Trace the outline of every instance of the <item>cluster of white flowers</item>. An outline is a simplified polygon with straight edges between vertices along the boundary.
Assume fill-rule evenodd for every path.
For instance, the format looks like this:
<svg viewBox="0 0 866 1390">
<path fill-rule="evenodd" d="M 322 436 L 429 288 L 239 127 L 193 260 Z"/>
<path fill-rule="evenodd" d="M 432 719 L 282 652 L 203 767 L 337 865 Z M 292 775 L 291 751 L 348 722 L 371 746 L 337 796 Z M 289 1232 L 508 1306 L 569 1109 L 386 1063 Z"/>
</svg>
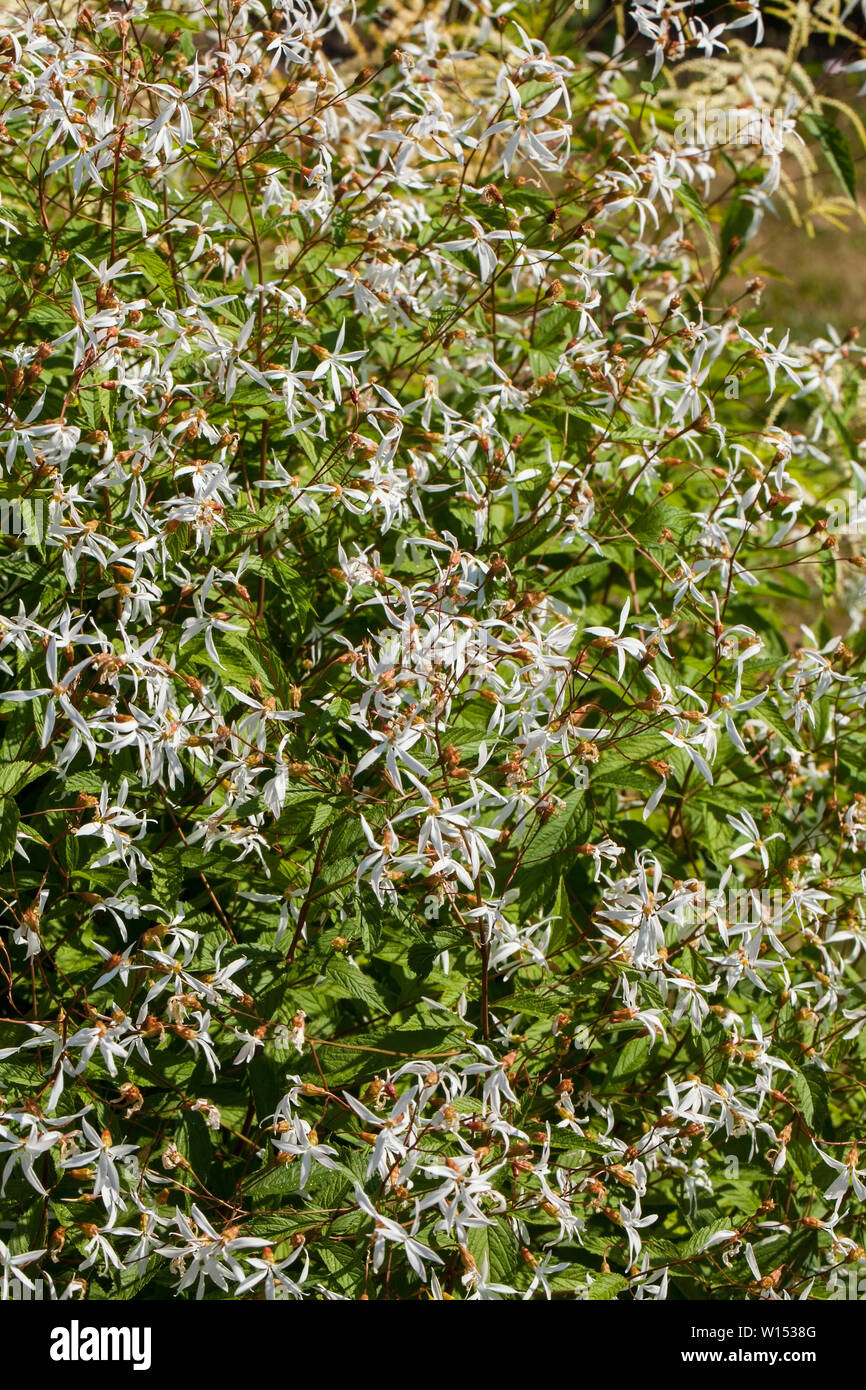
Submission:
<svg viewBox="0 0 866 1390">
<path fill-rule="evenodd" d="M 757 0 L 720 23 L 686 0 L 629 3 L 625 31 L 578 6 L 551 36 L 532 7 L 467 0 L 360 23 L 350 0 L 183 2 L 169 12 L 137 0 L 123 9 L 25 7 L 0 21 L 0 142 L 15 179 L 1 179 L 2 492 L 44 506 L 38 542 L 7 536 L 0 607 L 0 844 L 5 853 L 0 1131 L 4 1192 L 41 1213 L 0 1248 L 4 1292 L 40 1267 L 60 1295 L 98 1278 L 138 1287 L 164 1278 L 191 1296 L 357 1297 L 400 1280 L 437 1298 L 664 1297 L 681 1273 L 747 1296 L 796 1297 L 863 1252 L 847 1216 L 866 1191 L 844 1107 L 832 1116 L 827 1082 L 856 1054 L 866 1013 L 860 973 L 866 801 L 855 785 L 865 746 L 866 560 L 826 530 L 827 491 L 866 484 L 857 331 L 800 342 L 756 318 L 763 280 L 732 268 L 766 219 L 782 216 L 786 150 L 820 130 L 843 181 L 850 171 L 818 102 L 794 101 L 760 148 L 683 143 L 650 94 L 684 60 L 724 54 L 747 69 L 765 30 Z M 802 1252 L 787 1284 L 775 1251 L 796 1238 Z M 774 1196 L 794 1166 L 803 1209 Z M 708 207 L 726 173 L 728 210 L 719 228 Z"/>
</svg>

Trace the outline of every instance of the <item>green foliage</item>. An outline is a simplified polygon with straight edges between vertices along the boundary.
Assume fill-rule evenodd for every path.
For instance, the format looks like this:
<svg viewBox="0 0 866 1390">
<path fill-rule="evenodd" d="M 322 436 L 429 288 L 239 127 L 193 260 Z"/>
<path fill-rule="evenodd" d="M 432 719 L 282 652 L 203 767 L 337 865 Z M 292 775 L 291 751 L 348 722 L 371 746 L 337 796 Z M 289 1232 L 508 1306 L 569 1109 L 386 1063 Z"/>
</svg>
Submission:
<svg viewBox="0 0 866 1390">
<path fill-rule="evenodd" d="M 763 220 L 857 219 L 858 108 L 819 94 L 807 25 L 828 42 L 856 42 L 841 18 L 775 5 L 797 42 L 750 47 L 755 6 L 718 42 L 696 11 L 674 45 L 633 7 L 447 5 L 399 15 L 339 3 L 320 14 L 183 0 L 179 7 L 5 15 L 0 23 L 0 322 L 2 326 L 0 691 L 0 1147 L 3 1151 L 4 1266 L 90 1298 L 677 1299 L 832 1296 L 839 1265 L 862 1257 L 863 903 L 866 598 L 862 544 L 864 366 L 851 325 L 799 344 L 762 314 L 767 267 L 754 249 Z M 709 113 L 760 117 L 755 139 L 687 139 L 676 131 L 707 105 L 707 56 L 719 67 Z"/>
</svg>

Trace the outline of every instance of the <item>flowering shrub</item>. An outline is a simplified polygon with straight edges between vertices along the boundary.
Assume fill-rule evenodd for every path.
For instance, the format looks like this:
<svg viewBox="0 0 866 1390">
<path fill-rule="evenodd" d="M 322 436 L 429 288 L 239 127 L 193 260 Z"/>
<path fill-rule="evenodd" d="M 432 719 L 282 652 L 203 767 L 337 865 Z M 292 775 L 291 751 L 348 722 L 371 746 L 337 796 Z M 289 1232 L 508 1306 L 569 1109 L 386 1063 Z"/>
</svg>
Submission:
<svg viewBox="0 0 866 1390">
<path fill-rule="evenodd" d="M 776 4 L 767 34 L 760 4 L 535 5 L 478 0 L 406 6 L 134 0 L 123 8 L 5 7 L 0 35 L 2 410 L 0 857 L 4 864 L 0 1049 L 3 1295 L 40 1277 L 58 1298 L 825 1298 L 860 1260 L 866 1177 L 856 1151 L 866 1071 L 862 885 L 866 587 L 859 525 L 829 524 L 866 489 L 864 367 L 854 327 L 799 343 L 762 309 L 761 226 L 785 218 L 807 237 L 827 221 L 855 226 L 861 6 Z"/>
</svg>

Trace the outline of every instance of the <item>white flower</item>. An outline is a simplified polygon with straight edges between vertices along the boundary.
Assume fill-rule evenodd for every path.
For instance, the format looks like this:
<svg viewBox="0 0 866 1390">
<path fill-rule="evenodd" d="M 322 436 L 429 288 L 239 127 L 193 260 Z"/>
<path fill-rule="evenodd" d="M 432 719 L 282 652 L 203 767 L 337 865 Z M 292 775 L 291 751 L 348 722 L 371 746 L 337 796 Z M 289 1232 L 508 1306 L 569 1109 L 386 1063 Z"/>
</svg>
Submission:
<svg viewBox="0 0 866 1390">
<path fill-rule="evenodd" d="M 474 217 L 466 216 L 465 220 L 472 229 L 472 236 L 437 243 L 439 251 L 471 251 L 478 261 L 479 275 L 482 281 L 490 280 L 495 273 L 498 263 L 493 244 L 509 237 L 509 232 L 485 229 Z"/>
<path fill-rule="evenodd" d="M 765 872 L 769 872 L 769 858 L 766 846 L 776 839 L 784 839 L 783 833 L 779 832 L 763 837 L 751 813 L 744 809 L 738 816 L 728 815 L 727 820 L 736 831 L 746 837 L 746 842 L 729 852 L 729 860 L 733 860 L 745 854 L 751 854 L 757 851 L 760 857 Z"/>
<path fill-rule="evenodd" d="M 618 629 L 602 626 L 587 626 L 583 632 L 598 638 L 596 645 L 605 650 L 616 650 L 618 662 L 618 679 L 622 681 L 625 665 L 626 654 L 638 659 L 645 654 L 645 645 L 640 639 L 622 636 L 630 610 L 630 599 L 626 599 L 621 610 Z"/>
<path fill-rule="evenodd" d="M 49 1196 L 34 1168 L 36 1161 L 60 1141 L 61 1136 L 56 1130 L 40 1131 L 35 1117 L 23 1114 L 19 1120 L 28 1127 L 28 1134 L 22 1138 L 16 1135 L 0 1122 L 0 1154 L 10 1154 L 4 1166 L 0 1194 L 5 1193 L 6 1183 L 16 1164 L 20 1165 L 21 1172 L 31 1186 L 42 1196 Z"/>
<path fill-rule="evenodd" d="M 828 1199 L 840 1203 L 851 1188 L 859 1202 L 866 1201 L 866 1185 L 863 1180 L 866 1176 L 866 1169 L 862 1170 L 858 1168 L 858 1149 L 853 1145 L 846 1155 L 844 1161 L 837 1160 L 815 1145 L 824 1163 L 839 1173 L 823 1195 Z"/>
<path fill-rule="evenodd" d="M 15 1296 L 10 1293 L 10 1278 L 28 1290 L 35 1291 L 35 1284 L 22 1272 L 25 1266 L 37 1260 L 45 1253 L 45 1248 L 32 1250 L 13 1255 L 6 1244 L 0 1239 L 0 1266 L 2 1266 L 2 1279 L 0 1279 L 0 1296 L 4 1302 Z"/>
<path fill-rule="evenodd" d="M 341 400 L 341 382 L 354 386 L 356 379 L 351 364 L 363 358 L 365 354 L 363 349 L 347 352 L 342 351 L 345 338 L 346 325 L 344 321 L 341 325 L 334 347 L 331 351 L 317 345 L 316 354 L 320 359 L 319 364 L 312 373 L 311 380 L 315 381 L 325 378 L 329 380 L 332 392 L 337 401 Z"/>
<path fill-rule="evenodd" d="M 419 1222 L 417 1214 L 410 1234 L 402 1226 L 378 1213 L 360 1186 L 355 1184 L 355 1201 L 363 1212 L 374 1221 L 373 1258 L 373 1269 L 378 1271 L 384 1259 L 386 1242 L 398 1244 L 403 1248 L 410 1266 L 422 1282 L 427 1282 L 428 1277 L 426 1263 L 443 1264 L 442 1258 L 413 1236 Z"/>
<path fill-rule="evenodd" d="M 61 1168 L 82 1168 L 93 1162 L 97 1164 L 94 1185 L 94 1195 L 101 1198 L 109 1215 L 121 1205 L 120 1178 L 117 1168 L 117 1162 L 138 1151 L 139 1146 L 135 1144 L 113 1144 L 108 1129 L 99 1134 L 85 1118 L 82 1122 L 82 1131 L 92 1147 L 75 1153 L 61 1162 Z"/>
<path fill-rule="evenodd" d="M 271 1141 L 279 1153 L 300 1158 L 300 1174 L 299 1189 L 302 1193 L 306 1188 L 313 1163 L 330 1170 L 337 1169 L 339 1165 L 334 1161 L 338 1151 L 331 1146 L 319 1143 L 317 1134 L 310 1124 L 299 1116 L 295 1116 L 287 1133 Z"/>
</svg>

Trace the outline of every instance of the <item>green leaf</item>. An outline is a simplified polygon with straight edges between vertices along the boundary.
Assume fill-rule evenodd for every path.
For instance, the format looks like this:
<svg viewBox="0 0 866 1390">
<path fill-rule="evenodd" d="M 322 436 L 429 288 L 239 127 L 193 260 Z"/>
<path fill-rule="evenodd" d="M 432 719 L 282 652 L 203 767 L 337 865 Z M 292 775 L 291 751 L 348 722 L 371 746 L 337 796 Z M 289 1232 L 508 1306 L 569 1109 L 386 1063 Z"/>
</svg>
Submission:
<svg viewBox="0 0 866 1390">
<path fill-rule="evenodd" d="M 702 1252 L 711 1238 L 724 1230 L 733 1230 L 733 1223 L 726 1218 L 719 1218 L 695 1231 L 689 1239 L 678 1248 L 678 1258 L 683 1259 L 689 1259 Z"/>
<path fill-rule="evenodd" d="M 549 910 L 561 877 L 574 863 L 574 848 L 585 840 L 591 821 L 587 792 L 579 788 L 565 796 L 563 806 L 556 809 L 534 834 L 529 837 L 516 879 L 526 911 L 532 912 Z"/>
<path fill-rule="evenodd" d="M 593 1278 L 592 1282 L 588 1289 L 587 1296 L 588 1301 L 609 1301 L 614 1299 L 628 1288 L 628 1280 L 622 1275 L 615 1273 L 606 1273 Z"/>
<path fill-rule="evenodd" d="M 633 1075 L 642 1069 L 649 1055 L 651 1047 L 651 1040 L 647 1036 L 631 1039 L 616 1055 L 616 1060 L 610 1074 L 611 1081 L 620 1081 Z"/>
<path fill-rule="evenodd" d="M 835 560 L 832 553 L 828 551 L 822 551 L 820 557 L 820 567 L 822 594 L 825 604 L 832 600 L 835 594 L 837 577 L 837 569 Z"/>
<path fill-rule="evenodd" d="M 196 32 L 199 27 L 195 19 L 176 10 L 167 11 L 152 11 L 147 14 L 144 23 L 161 29 L 165 29 L 170 31 L 175 29 Z"/>
<path fill-rule="evenodd" d="M 577 789 L 565 796 L 563 806 L 554 810 L 538 831 L 530 837 L 522 863 L 524 869 L 548 863 L 553 856 L 581 842 L 589 828 L 591 818 L 584 789 Z"/>
<path fill-rule="evenodd" d="M 557 919 L 552 923 L 549 954 L 552 954 L 574 938 L 569 900 L 564 878 L 560 877 L 558 890 L 553 910 Z"/>
<path fill-rule="evenodd" d="M 144 275 L 159 291 L 163 301 L 174 303 L 175 291 L 174 282 L 170 267 L 166 260 L 155 252 L 147 248 L 139 248 L 135 254 L 136 268 L 140 269 Z"/>
<path fill-rule="evenodd" d="M 194 1174 L 202 1180 L 206 1182 L 213 1155 L 213 1148 L 209 1131 L 201 1112 L 184 1110 L 176 1138 L 177 1148 L 190 1163 Z"/>
<path fill-rule="evenodd" d="M 791 1083 L 794 1098 L 806 1124 L 812 1132 L 821 1135 L 827 1113 L 829 1090 L 825 1076 L 812 1066 L 804 1069 L 795 1068 Z"/>
<path fill-rule="evenodd" d="M 736 198 L 728 207 L 721 227 L 720 240 L 722 258 L 721 265 L 722 274 L 726 272 L 735 256 L 745 242 L 749 239 L 755 216 L 755 206 Z"/>
<path fill-rule="evenodd" d="M 508 1222 L 500 1219 L 495 1225 L 475 1228 L 469 1230 L 467 1242 L 469 1250 L 480 1270 L 487 1266 L 489 1282 L 513 1286 L 520 1271 L 521 1263 L 516 1239 Z"/>
<path fill-rule="evenodd" d="M 699 195 L 689 184 L 681 183 L 676 190 L 676 194 L 679 200 L 702 229 L 712 239 L 713 229 L 707 211 Z"/>
<path fill-rule="evenodd" d="M 856 169 L 847 138 L 834 122 L 825 116 L 810 113 L 803 116 L 803 123 L 808 131 L 818 140 L 827 161 L 842 187 L 852 201 L 856 203 Z"/>
<path fill-rule="evenodd" d="M 326 975 L 330 994 L 336 993 L 340 997 L 349 997 L 361 1000 L 375 1013 L 387 1013 L 387 1005 L 372 980 L 342 955 L 336 954 L 327 962 Z"/>
<path fill-rule="evenodd" d="M 11 857 L 14 850 L 20 818 L 18 808 L 14 801 L 7 799 L 0 803 L 0 865 L 5 864 Z"/>
<path fill-rule="evenodd" d="M 332 1087 L 351 1083 L 356 1085 L 379 1073 L 385 1067 L 395 1068 L 411 1058 L 434 1059 L 466 1050 L 466 1036 L 455 1029 L 421 1028 L 417 1027 L 395 1028 L 359 1034 L 331 1041 L 324 1039 L 316 1045 L 328 1083 Z"/>
<path fill-rule="evenodd" d="M 765 698 L 752 713 L 752 718 L 765 724 L 782 737 L 785 742 L 799 749 L 803 747 L 801 740 L 792 723 L 785 718 L 776 702 L 769 698 Z"/>
</svg>

